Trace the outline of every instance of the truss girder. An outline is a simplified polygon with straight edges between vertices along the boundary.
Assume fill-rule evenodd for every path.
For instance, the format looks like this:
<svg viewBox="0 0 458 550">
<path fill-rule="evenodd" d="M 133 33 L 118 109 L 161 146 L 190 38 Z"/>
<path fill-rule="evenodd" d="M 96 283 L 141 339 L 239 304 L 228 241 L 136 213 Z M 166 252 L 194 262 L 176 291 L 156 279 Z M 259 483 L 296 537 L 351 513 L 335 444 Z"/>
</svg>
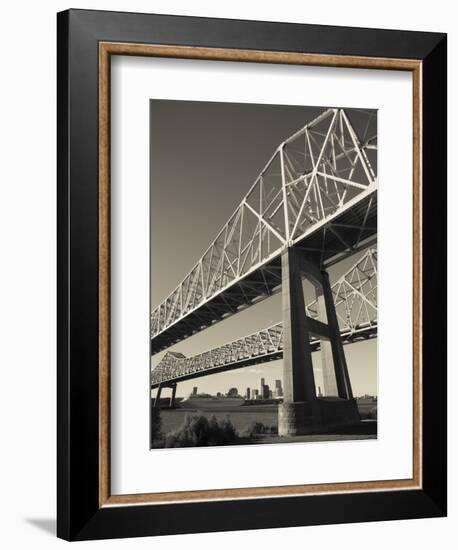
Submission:
<svg viewBox="0 0 458 550">
<path fill-rule="evenodd" d="M 268 296 L 275 287 L 275 280 L 265 276 L 265 268 L 274 263 L 286 246 L 307 244 L 306 237 L 319 236 L 320 242 L 315 245 L 320 261 L 324 262 L 335 248 L 334 255 L 355 249 L 376 231 L 372 214 L 376 200 L 377 180 L 371 157 L 376 154 L 376 137 L 358 136 L 344 109 L 328 109 L 280 144 L 259 174 L 249 191 L 209 247 L 175 290 L 153 310 L 151 317 L 151 340 L 159 339 L 152 347 L 152 351 L 157 351 L 188 335 L 185 318 L 190 317 L 193 333 L 220 319 L 217 297 L 226 302 L 223 315 L 235 313 L 241 305 L 248 305 L 260 297 Z M 160 338 L 161 335 L 179 325 L 176 336 Z M 370 127 L 371 115 L 366 113 L 368 119 L 366 129 Z"/>
</svg>

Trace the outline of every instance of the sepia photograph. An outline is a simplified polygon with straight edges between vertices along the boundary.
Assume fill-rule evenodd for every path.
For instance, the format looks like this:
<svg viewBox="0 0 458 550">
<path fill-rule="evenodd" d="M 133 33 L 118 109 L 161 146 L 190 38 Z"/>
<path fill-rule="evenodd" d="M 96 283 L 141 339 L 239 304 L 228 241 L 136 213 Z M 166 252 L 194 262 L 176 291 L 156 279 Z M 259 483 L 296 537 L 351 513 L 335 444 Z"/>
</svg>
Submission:
<svg viewBox="0 0 458 550">
<path fill-rule="evenodd" d="M 151 448 L 327 441 L 377 438 L 378 401 L 377 380 L 377 110 L 162 100 L 150 100 L 151 339 Z"/>
</svg>

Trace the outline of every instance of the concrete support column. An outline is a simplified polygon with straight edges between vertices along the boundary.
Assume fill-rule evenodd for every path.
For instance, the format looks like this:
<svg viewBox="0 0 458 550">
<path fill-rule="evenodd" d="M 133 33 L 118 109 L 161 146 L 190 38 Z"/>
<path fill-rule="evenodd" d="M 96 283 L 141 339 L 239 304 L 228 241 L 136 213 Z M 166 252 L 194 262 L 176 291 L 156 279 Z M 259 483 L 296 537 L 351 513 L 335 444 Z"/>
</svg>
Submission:
<svg viewBox="0 0 458 550">
<path fill-rule="evenodd" d="M 278 425 L 279 435 L 284 436 L 299 435 L 315 431 L 320 422 L 319 403 L 316 393 L 310 344 L 310 337 L 305 308 L 299 252 L 290 247 L 282 253 L 282 305 L 283 327 L 283 373 L 284 399 L 278 410 Z"/>
<path fill-rule="evenodd" d="M 346 360 L 342 343 L 340 333 L 331 287 L 329 281 L 329 277 L 327 271 L 322 271 L 322 283 L 323 295 L 326 309 L 327 321 L 332 352 L 335 374 L 335 379 L 338 397 L 346 399 L 353 399 L 353 397 Z"/>
<path fill-rule="evenodd" d="M 159 384 L 159 387 L 158 387 L 154 403 L 154 408 L 158 408 L 160 404 L 160 400 L 162 388 Z"/>
<path fill-rule="evenodd" d="M 284 402 L 296 402 L 311 401 L 316 399 L 316 392 L 311 353 L 309 333 L 307 325 L 300 264 L 297 256 L 299 252 L 293 248 L 289 247 L 282 253 L 282 305 L 283 327 L 283 370 Z"/>
<path fill-rule="evenodd" d="M 322 336 L 320 338 L 320 349 L 323 383 L 324 396 L 329 397 L 338 397 L 338 392 L 334 364 L 334 360 L 332 346 L 330 339 Z M 326 306 L 324 297 L 321 286 L 316 288 L 317 307 L 318 315 L 318 320 L 326 324 L 327 322 Z"/>
<path fill-rule="evenodd" d="M 177 384 L 174 384 L 172 387 L 172 395 L 170 401 L 170 408 L 174 408 L 175 406 L 175 398 L 176 394 Z"/>
</svg>

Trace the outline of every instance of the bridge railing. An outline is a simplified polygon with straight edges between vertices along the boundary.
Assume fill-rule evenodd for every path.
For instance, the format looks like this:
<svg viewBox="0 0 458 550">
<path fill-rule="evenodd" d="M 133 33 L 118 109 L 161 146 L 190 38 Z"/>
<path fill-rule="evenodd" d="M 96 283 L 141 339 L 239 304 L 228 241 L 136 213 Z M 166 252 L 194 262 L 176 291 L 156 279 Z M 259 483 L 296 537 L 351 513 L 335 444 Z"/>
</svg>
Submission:
<svg viewBox="0 0 458 550">
<path fill-rule="evenodd" d="M 344 109 L 328 109 L 280 144 L 259 174 L 248 192 L 215 239 L 176 289 L 155 308 L 151 316 L 151 339 L 155 337 L 245 276 L 279 255 L 286 246 L 299 241 L 318 224 L 335 214 L 362 193 L 376 187 L 376 175 L 369 157 L 374 154 L 376 139 L 369 131 L 374 123 L 373 115 L 367 112 L 360 115 L 367 118 L 363 139 L 358 136 Z"/>
</svg>

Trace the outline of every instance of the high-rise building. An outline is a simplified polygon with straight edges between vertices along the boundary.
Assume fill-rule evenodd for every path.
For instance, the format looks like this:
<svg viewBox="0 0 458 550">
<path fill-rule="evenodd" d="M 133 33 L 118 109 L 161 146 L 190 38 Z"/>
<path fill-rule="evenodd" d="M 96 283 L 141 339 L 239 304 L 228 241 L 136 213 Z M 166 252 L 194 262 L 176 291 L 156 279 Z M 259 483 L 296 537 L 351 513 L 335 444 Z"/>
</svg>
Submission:
<svg viewBox="0 0 458 550">
<path fill-rule="evenodd" d="M 250 400 L 251 395 L 251 391 L 249 387 L 246 390 L 246 399 L 249 400 Z"/>
<path fill-rule="evenodd" d="M 197 395 L 198 389 L 197 385 L 196 387 L 193 387 L 192 394 L 193 396 Z"/>
<path fill-rule="evenodd" d="M 258 399 L 259 397 L 259 390 L 257 389 L 253 389 L 253 395 L 253 399 Z"/>
<path fill-rule="evenodd" d="M 283 393 L 282 384 L 281 380 L 275 380 L 275 397 L 280 398 L 278 397 L 283 397 Z"/>
</svg>

